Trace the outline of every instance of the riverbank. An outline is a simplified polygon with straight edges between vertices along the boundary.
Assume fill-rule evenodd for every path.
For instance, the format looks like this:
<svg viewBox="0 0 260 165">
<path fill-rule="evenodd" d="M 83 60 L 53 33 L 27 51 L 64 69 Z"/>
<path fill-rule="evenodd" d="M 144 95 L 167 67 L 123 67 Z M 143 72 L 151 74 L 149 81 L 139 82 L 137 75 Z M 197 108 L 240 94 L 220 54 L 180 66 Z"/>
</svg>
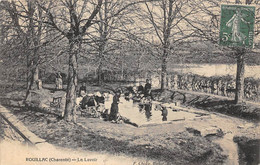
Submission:
<svg viewBox="0 0 260 165">
<path fill-rule="evenodd" d="M 9 106 L 13 113 L 34 133 L 41 138 L 56 146 L 69 148 L 73 150 L 77 149 L 91 151 L 113 154 L 114 155 L 125 155 L 133 157 L 138 157 L 153 162 L 168 164 L 225 164 L 228 153 L 237 154 L 237 151 L 228 146 L 224 147 L 214 141 L 215 138 L 220 139 L 224 137 L 213 136 L 216 137 L 212 139 L 202 134 L 195 133 L 189 130 L 194 130 L 198 132 L 202 132 L 207 129 L 216 128 L 221 130 L 225 136 L 231 134 L 231 143 L 234 136 L 243 136 L 255 139 L 259 136 L 259 124 L 255 122 L 253 123 L 236 118 L 216 113 L 212 113 L 209 117 L 190 120 L 178 121 L 165 124 L 160 124 L 137 128 L 127 124 L 116 124 L 104 121 L 98 118 L 94 118 L 78 117 L 77 124 L 69 123 L 62 120 L 58 117 L 52 114 L 20 108 L 19 106 Z M 18 101 L 23 97 L 24 93 L 21 91 L 8 94 L 9 98 L 14 98 Z M 191 100 L 197 95 L 185 96 L 186 101 L 183 106 L 193 105 Z M 89 90 L 93 91 L 100 90 L 105 90 L 104 88 L 89 86 Z M 175 99 L 180 101 L 184 98 L 181 94 L 175 96 Z M 223 151 L 223 149 L 230 149 L 230 151 Z M 164 101 L 167 101 L 166 96 Z M 251 137 L 253 133 L 255 136 Z"/>
<path fill-rule="evenodd" d="M 260 122 L 260 104 L 258 103 L 246 101 L 242 103 L 238 104 L 234 104 L 234 102 L 231 98 L 214 95 L 205 93 L 189 91 L 179 90 L 164 90 L 166 91 L 162 92 L 159 90 L 155 90 L 153 94 L 158 99 L 163 102 L 180 102 L 181 105 L 187 107 L 191 107 L 204 110 L 211 112 L 217 112 L 219 113 L 237 117 L 248 120 L 256 122 Z"/>
<path fill-rule="evenodd" d="M 222 163 L 226 157 L 221 154 L 221 149 L 218 145 L 213 143 L 205 138 L 200 136 L 196 136 L 186 131 L 185 128 L 180 125 L 171 124 L 144 128 L 137 128 L 127 124 L 116 124 L 104 121 L 97 118 L 78 118 L 77 124 L 68 123 L 63 120 L 58 120 L 56 116 L 28 110 L 12 111 L 30 130 L 41 138 L 45 139 L 47 142 L 57 146 L 91 151 L 106 152 L 117 155 L 122 154 L 138 157 L 146 158 L 150 161 L 154 161 L 158 162 L 167 163 L 176 162 L 173 164 L 215 164 Z"/>
<path fill-rule="evenodd" d="M 151 162 L 166 164 L 172 164 L 173 161 L 176 164 L 216 164 L 223 163 L 226 157 L 225 155 L 221 154 L 222 150 L 218 145 L 201 136 L 196 136 L 193 134 L 188 132 L 182 125 L 168 124 L 152 127 L 137 128 L 127 124 L 116 124 L 97 118 L 78 117 L 77 124 L 66 122 L 54 114 L 41 112 L 19 107 L 20 106 L 7 106 L 18 119 L 24 123 L 28 128 L 32 132 L 49 143 L 59 147 L 64 147 L 76 150 L 92 151 L 112 154 L 115 155 L 125 155 L 133 157 L 138 157 Z M 20 100 L 24 95 L 23 91 L 6 94 L 6 96 L 10 98 L 15 98 L 16 101 Z M 7 104 L 10 103 L 10 100 L 5 100 Z M 98 87 L 91 87 L 91 89 L 98 89 Z"/>
</svg>

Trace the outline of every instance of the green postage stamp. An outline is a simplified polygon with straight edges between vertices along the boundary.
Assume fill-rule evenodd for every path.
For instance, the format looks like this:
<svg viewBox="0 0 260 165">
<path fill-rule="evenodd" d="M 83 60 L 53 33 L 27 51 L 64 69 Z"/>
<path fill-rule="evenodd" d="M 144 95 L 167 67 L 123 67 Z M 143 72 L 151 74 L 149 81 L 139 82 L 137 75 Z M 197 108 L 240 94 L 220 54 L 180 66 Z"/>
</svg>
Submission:
<svg viewBox="0 0 260 165">
<path fill-rule="evenodd" d="M 255 8 L 254 6 L 234 5 L 221 5 L 221 12 L 220 33 L 220 45 L 226 46 L 237 47 L 243 47 L 252 48 L 253 46 L 254 32 L 255 12 Z"/>
</svg>

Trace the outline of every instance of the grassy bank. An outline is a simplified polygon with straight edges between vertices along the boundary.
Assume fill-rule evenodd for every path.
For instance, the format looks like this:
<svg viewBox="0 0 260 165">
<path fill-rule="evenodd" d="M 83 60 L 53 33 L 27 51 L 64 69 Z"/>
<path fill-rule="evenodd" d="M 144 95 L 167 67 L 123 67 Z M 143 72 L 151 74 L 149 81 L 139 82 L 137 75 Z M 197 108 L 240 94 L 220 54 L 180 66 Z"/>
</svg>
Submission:
<svg viewBox="0 0 260 165">
<path fill-rule="evenodd" d="M 171 164 L 215 164 L 222 163 L 226 157 L 221 154 L 222 150 L 219 146 L 200 136 L 196 136 L 185 131 L 181 132 L 176 131 L 173 124 L 169 125 L 164 125 L 153 127 L 142 128 L 140 129 L 124 124 L 115 124 L 98 119 L 90 118 L 79 118 L 78 120 L 81 125 L 77 124 L 68 123 L 62 120 L 59 120 L 56 116 L 28 110 L 16 110 L 14 113 L 31 131 L 48 142 L 55 145 L 64 147 L 94 151 L 107 152 L 114 154 L 123 154 L 140 157 L 144 157 Z M 161 130 L 169 130 L 166 132 Z"/>
<path fill-rule="evenodd" d="M 246 164 L 246 161 L 249 164 L 258 164 L 260 161 L 260 156 L 259 158 L 260 153 L 260 149 L 259 147 L 260 143 L 260 139 L 253 138 L 242 136 L 235 136 L 234 139 L 234 143 L 235 141 L 238 145 L 239 151 L 239 163 L 242 164 Z"/>
<path fill-rule="evenodd" d="M 162 92 L 159 90 L 154 90 L 153 94 L 154 96 L 158 100 L 165 102 L 173 102 L 178 101 L 183 106 L 192 107 L 209 111 L 213 112 L 217 112 L 249 120 L 255 121 L 259 121 L 260 119 L 260 109 L 259 105 L 246 102 L 239 104 L 234 104 L 234 101 L 224 97 L 220 97 L 204 94 L 206 95 L 198 95 L 197 93 L 193 92 L 194 93 L 182 91 L 174 91 L 166 90 Z"/>
</svg>

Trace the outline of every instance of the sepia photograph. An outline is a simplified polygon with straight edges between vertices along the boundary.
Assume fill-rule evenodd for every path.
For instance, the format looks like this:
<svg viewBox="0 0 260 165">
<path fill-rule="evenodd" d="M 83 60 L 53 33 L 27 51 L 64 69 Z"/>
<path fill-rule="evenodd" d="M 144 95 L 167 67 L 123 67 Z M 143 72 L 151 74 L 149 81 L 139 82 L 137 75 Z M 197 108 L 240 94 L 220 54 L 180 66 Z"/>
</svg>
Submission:
<svg viewBox="0 0 260 165">
<path fill-rule="evenodd" d="M 260 165 L 260 0 L 0 0 L 0 165 Z"/>
</svg>

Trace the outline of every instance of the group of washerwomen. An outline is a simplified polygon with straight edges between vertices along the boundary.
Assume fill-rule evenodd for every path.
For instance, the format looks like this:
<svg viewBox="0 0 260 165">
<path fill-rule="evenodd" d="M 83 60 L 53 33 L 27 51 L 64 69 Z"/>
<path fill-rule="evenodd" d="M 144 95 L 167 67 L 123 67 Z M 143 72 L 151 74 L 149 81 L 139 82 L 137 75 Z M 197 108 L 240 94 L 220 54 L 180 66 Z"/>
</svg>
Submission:
<svg viewBox="0 0 260 165">
<path fill-rule="evenodd" d="M 138 87 L 136 86 L 132 87 L 128 87 L 126 92 L 125 95 L 126 100 L 132 99 L 132 100 L 137 102 L 141 102 L 145 100 L 149 102 L 149 100 L 150 102 L 152 98 L 151 91 L 151 84 L 149 80 L 150 79 L 146 79 L 146 83 L 144 87 L 141 83 Z"/>
<path fill-rule="evenodd" d="M 83 83 L 79 90 L 79 96 L 83 97 L 79 104 L 81 109 L 86 109 L 86 107 L 95 107 L 97 108 L 101 106 L 99 105 L 104 105 L 105 101 L 105 94 L 103 93 L 97 92 L 94 94 L 90 94 L 86 95 L 86 83 Z M 120 90 L 116 90 L 114 95 L 110 110 L 110 112 L 108 115 L 108 109 L 105 109 L 101 110 L 101 114 L 104 119 L 111 121 L 117 121 L 120 116 L 119 113 L 119 109 L 118 107 L 119 101 L 121 94 L 122 91 Z M 129 96 L 129 94 L 130 92 L 134 93 L 136 97 L 142 95 L 144 96 L 142 97 L 150 97 L 151 95 L 151 85 L 148 79 L 147 78 L 145 86 L 141 91 L 141 87 L 139 85 L 137 93 L 135 90 L 127 92 L 126 91 L 125 96 Z"/>
<path fill-rule="evenodd" d="M 118 105 L 119 103 L 119 99 L 121 94 L 121 90 L 117 90 L 113 98 L 112 104 L 111 105 L 111 109 L 109 117 L 109 120 L 113 120 L 115 121 L 117 120 L 119 116 L 118 117 L 119 113 L 118 114 L 119 110 Z M 147 78 L 146 83 L 144 88 L 139 86 L 138 88 L 138 92 L 134 90 L 132 92 L 137 95 L 135 96 L 140 96 L 141 94 L 145 95 L 142 97 L 148 98 L 146 97 L 151 97 L 151 85 L 148 79 Z M 130 90 L 127 90 L 129 91 L 124 93 L 126 99 L 130 99 L 129 96 L 131 92 L 131 87 Z M 134 98 L 135 97 L 131 98 L 134 99 Z"/>
<path fill-rule="evenodd" d="M 112 120 L 116 121 L 118 117 L 118 107 L 120 95 L 121 92 L 119 90 L 115 92 L 115 94 L 113 97 L 113 101 L 111 105 L 110 113 L 109 115 L 108 109 L 104 106 L 105 102 L 105 97 L 108 97 L 104 94 L 106 93 L 95 92 L 94 94 L 88 93 L 90 94 L 86 94 L 87 90 L 86 89 L 86 83 L 83 83 L 79 90 L 79 95 L 82 99 L 76 104 L 79 104 L 81 109 L 92 108 L 92 110 L 96 111 L 96 112 L 98 111 L 105 120 L 114 121 Z"/>
<path fill-rule="evenodd" d="M 147 98 L 149 101 L 151 98 L 151 84 L 148 78 L 146 81 L 145 87 L 144 87 L 140 85 L 137 89 L 134 87 L 128 87 L 126 92 L 124 94 L 126 100 L 131 99 L 129 98 L 133 99 L 133 101 L 137 100 L 137 97 L 140 102 L 142 100 L 140 99 Z M 117 90 L 115 95 L 114 95 L 112 104 L 111 105 L 111 109 L 109 119 L 112 120 L 117 120 L 119 116 L 118 117 L 119 107 L 118 109 L 119 99 L 121 94 L 121 90 Z M 129 96 L 132 95 L 132 97 Z"/>
<path fill-rule="evenodd" d="M 139 104 L 141 110 L 144 106 L 145 113 L 147 120 L 150 120 L 151 115 L 151 111 L 150 113 L 152 107 L 151 102 L 153 98 L 151 92 L 151 84 L 149 80 L 150 79 L 146 79 L 146 83 L 144 87 L 141 84 L 137 87 L 128 87 L 128 91 L 125 95 L 126 100 L 131 99 L 136 102 L 140 102 Z M 168 111 L 166 107 L 161 105 L 162 104 L 158 104 L 156 107 L 156 109 L 161 111 L 162 113 L 162 121 L 167 121 Z"/>
<path fill-rule="evenodd" d="M 104 93 L 102 94 L 99 92 L 97 92 L 93 94 L 91 93 L 87 94 L 86 83 L 83 83 L 81 87 L 79 89 L 77 104 L 79 105 L 81 109 L 87 109 L 85 108 L 90 107 L 96 109 L 97 109 L 101 107 L 101 105 L 104 105 L 105 101 L 105 97 Z"/>
</svg>

